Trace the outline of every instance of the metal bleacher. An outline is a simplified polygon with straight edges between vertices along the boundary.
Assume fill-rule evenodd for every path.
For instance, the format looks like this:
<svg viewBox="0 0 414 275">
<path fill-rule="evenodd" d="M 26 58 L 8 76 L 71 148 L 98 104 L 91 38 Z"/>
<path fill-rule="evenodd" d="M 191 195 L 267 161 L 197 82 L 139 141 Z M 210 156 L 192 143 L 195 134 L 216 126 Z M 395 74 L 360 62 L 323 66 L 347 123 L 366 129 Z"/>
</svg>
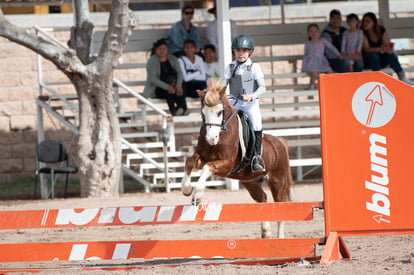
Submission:
<svg viewBox="0 0 414 275">
<path fill-rule="evenodd" d="M 184 172 L 184 161 L 191 155 L 201 123 L 199 100 L 188 99 L 190 114 L 186 116 L 171 117 L 168 113 L 168 109 L 164 100 L 143 98 L 141 94 L 145 83 L 145 66 L 152 43 L 158 39 L 166 36 L 168 28 L 162 25 L 133 30 L 124 51 L 123 60 L 116 70 L 113 84 L 115 101 L 120 123 L 123 141 L 123 168 L 124 176 L 128 175 L 144 185 L 146 190 L 162 188 L 167 191 L 180 187 L 180 182 Z M 305 32 L 307 23 L 278 24 L 274 23 L 268 24 L 254 22 L 250 24 L 242 24 L 238 26 L 239 33 L 248 33 L 253 36 L 257 48 L 252 61 L 263 64 L 267 89 L 267 93 L 262 97 L 261 106 L 265 133 L 287 138 L 290 149 L 291 165 L 294 170 L 295 181 L 321 180 L 320 168 L 321 164 L 320 148 L 319 103 L 317 90 L 307 90 L 308 76 L 300 71 L 302 55 L 300 49 L 306 38 Z M 38 100 L 38 105 L 61 118 L 72 131 L 77 131 L 77 105 L 73 96 L 61 96 L 52 88 L 60 83 L 42 83 L 45 92 L 49 92 L 50 96 Z M 407 37 L 406 30 L 412 21 L 398 18 L 391 23 L 393 38 Z M 282 47 L 299 47 L 298 54 L 274 54 L 273 46 Z M 213 177 L 205 186 L 235 186 L 223 179 Z M 105 31 L 99 31 L 94 34 L 93 49 L 99 49 Z M 206 41 L 204 25 L 200 23 L 199 30 L 204 45 Z M 399 53 L 409 56 L 414 55 L 414 50 L 406 49 Z M 64 102 L 63 107 L 59 108 L 53 107 L 55 101 Z M 199 172 L 195 171 L 192 179 L 197 180 Z M 406 67 L 407 72 L 414 71 L 411 67 Z M 322 28 L 327 22 L 318 22 Z M 132 79 L 132 74 L 138 77 Z"/>
</svg>

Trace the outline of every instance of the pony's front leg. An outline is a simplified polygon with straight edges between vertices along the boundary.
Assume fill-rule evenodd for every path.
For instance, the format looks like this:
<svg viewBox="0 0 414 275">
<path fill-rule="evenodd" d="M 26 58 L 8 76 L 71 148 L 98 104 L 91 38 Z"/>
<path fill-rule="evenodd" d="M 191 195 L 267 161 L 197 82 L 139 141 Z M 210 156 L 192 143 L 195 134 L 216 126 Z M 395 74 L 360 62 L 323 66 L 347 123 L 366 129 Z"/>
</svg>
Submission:
<svg viewBox="0 0 414 275">
<path fill-rule="evenodd" d="M 271 236 L 271 229 L 270 222 L 266 221 L 265 221 L 261 223 L 261 237 L 264 238 L 270 238 Z"/>
<path fill-rule="evenodd" d="M 200 176 L 194 187 L 192 199 L 193 203 L 197 204 L 201 201 L 205 187 L 206 180 L 212 175 L 210 168 L 208 164 L 207 164 L 203 166 Z"/>
<path fill-rule="evenodd" d="M 200 202 L 205 188 L 206 181 L 211 175 L 216 174 L 221 175 L 225 175 L 229 173 L 228 171 L 231 164 L 231 162 L 227 160 L 219 160 L 217 161 L 209 162 L 205 164 L 202 168 L 200 176 L 194 187 L 193 194 L 193 202 L 197 203 Z"/>
<path fill-rule="evenodd" d="M 193 188 L 191 182 L 191 173 L 193 169 L 200 169 L 203 165 L 200 159 L 200 157 L 198 153 L 194 153 L 191 157 L 186 160 L 185 167 L 185 171 L 184 176 L 182 180 L 182 191 L 185 196 L 189 196 L 192 194 Z"/>
</svg>

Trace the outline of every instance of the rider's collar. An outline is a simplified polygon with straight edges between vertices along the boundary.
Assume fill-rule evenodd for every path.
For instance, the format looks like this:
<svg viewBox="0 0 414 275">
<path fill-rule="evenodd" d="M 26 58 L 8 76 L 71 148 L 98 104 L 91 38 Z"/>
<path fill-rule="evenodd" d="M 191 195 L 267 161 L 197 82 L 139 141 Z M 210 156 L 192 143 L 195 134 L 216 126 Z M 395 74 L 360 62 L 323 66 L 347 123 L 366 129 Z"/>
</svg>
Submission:
<svg viewBox="0 0 414 275">
<path fill-rule="evenodd" d="M 235 65 L 240 67 L 242 66 L 246 66 L 244 65 L 249 66 L 251 63 L 252 65 L 252 62 L 250 58 L 247 58 L 249 59 L 245 59 L 247 60 L 243 62 L 236 61 L 238 60 L 235 61 Z"/>
</svg>

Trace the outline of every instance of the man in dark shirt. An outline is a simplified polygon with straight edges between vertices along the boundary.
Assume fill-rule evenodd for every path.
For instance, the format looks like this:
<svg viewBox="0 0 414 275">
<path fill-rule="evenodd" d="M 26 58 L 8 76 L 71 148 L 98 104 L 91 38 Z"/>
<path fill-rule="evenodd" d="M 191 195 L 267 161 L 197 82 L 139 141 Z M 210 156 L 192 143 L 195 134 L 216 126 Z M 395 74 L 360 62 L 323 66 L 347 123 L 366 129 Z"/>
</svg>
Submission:
<svg viewBox="0 0 414 275">
<path fill-rule="evenodd" d="M 336 9 L 330 10 L 329 22 L 324 29 L 322 33 L 322 37 L 326 39 L 330 42 L 337 48 L 340 53 L 341 47 L 343 35 L 346 29 L 346 28 L 340 25 L 342 20 L 340 11 Z M 330 50 L 326 48 L 325 54 L 329 62 L 332 69 L 336 72 L 342 73 L 343 72 L 348 72 L 348 61 L 345 59 L 340 59 Z"/>
</svg>

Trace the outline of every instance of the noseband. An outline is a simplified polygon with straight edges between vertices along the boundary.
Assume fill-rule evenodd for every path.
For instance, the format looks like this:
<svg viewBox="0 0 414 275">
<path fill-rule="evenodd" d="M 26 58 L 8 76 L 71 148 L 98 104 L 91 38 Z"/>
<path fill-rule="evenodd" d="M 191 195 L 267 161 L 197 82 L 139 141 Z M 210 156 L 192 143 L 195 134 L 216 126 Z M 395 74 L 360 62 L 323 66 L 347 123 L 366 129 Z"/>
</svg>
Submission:
<svg viewBox="0 0 414 275">
<path fill-rule="evenodd" d="M 235 115 L 237 112 L 236 110 L 231 114 L 227 120 L 227 121 L 225 120 L 226 116 L 226 107 L 223 100 L 221 100 L 214 104 L 208 104 L 203 101 L 205 100 L 202 100 L 202 106 L 213 107 L 218 105 L 221 104 L 223 105 L 223 118 L 221 124 L 217 123 L 206 123 L 205 120 L 204 114 L 202 114 L 202 117 L 203 125 L 208 126 L 213 126 L 222 128 L 225 131 L 227 131 L 227 126 L 231 120 Z"/>
</svg>

